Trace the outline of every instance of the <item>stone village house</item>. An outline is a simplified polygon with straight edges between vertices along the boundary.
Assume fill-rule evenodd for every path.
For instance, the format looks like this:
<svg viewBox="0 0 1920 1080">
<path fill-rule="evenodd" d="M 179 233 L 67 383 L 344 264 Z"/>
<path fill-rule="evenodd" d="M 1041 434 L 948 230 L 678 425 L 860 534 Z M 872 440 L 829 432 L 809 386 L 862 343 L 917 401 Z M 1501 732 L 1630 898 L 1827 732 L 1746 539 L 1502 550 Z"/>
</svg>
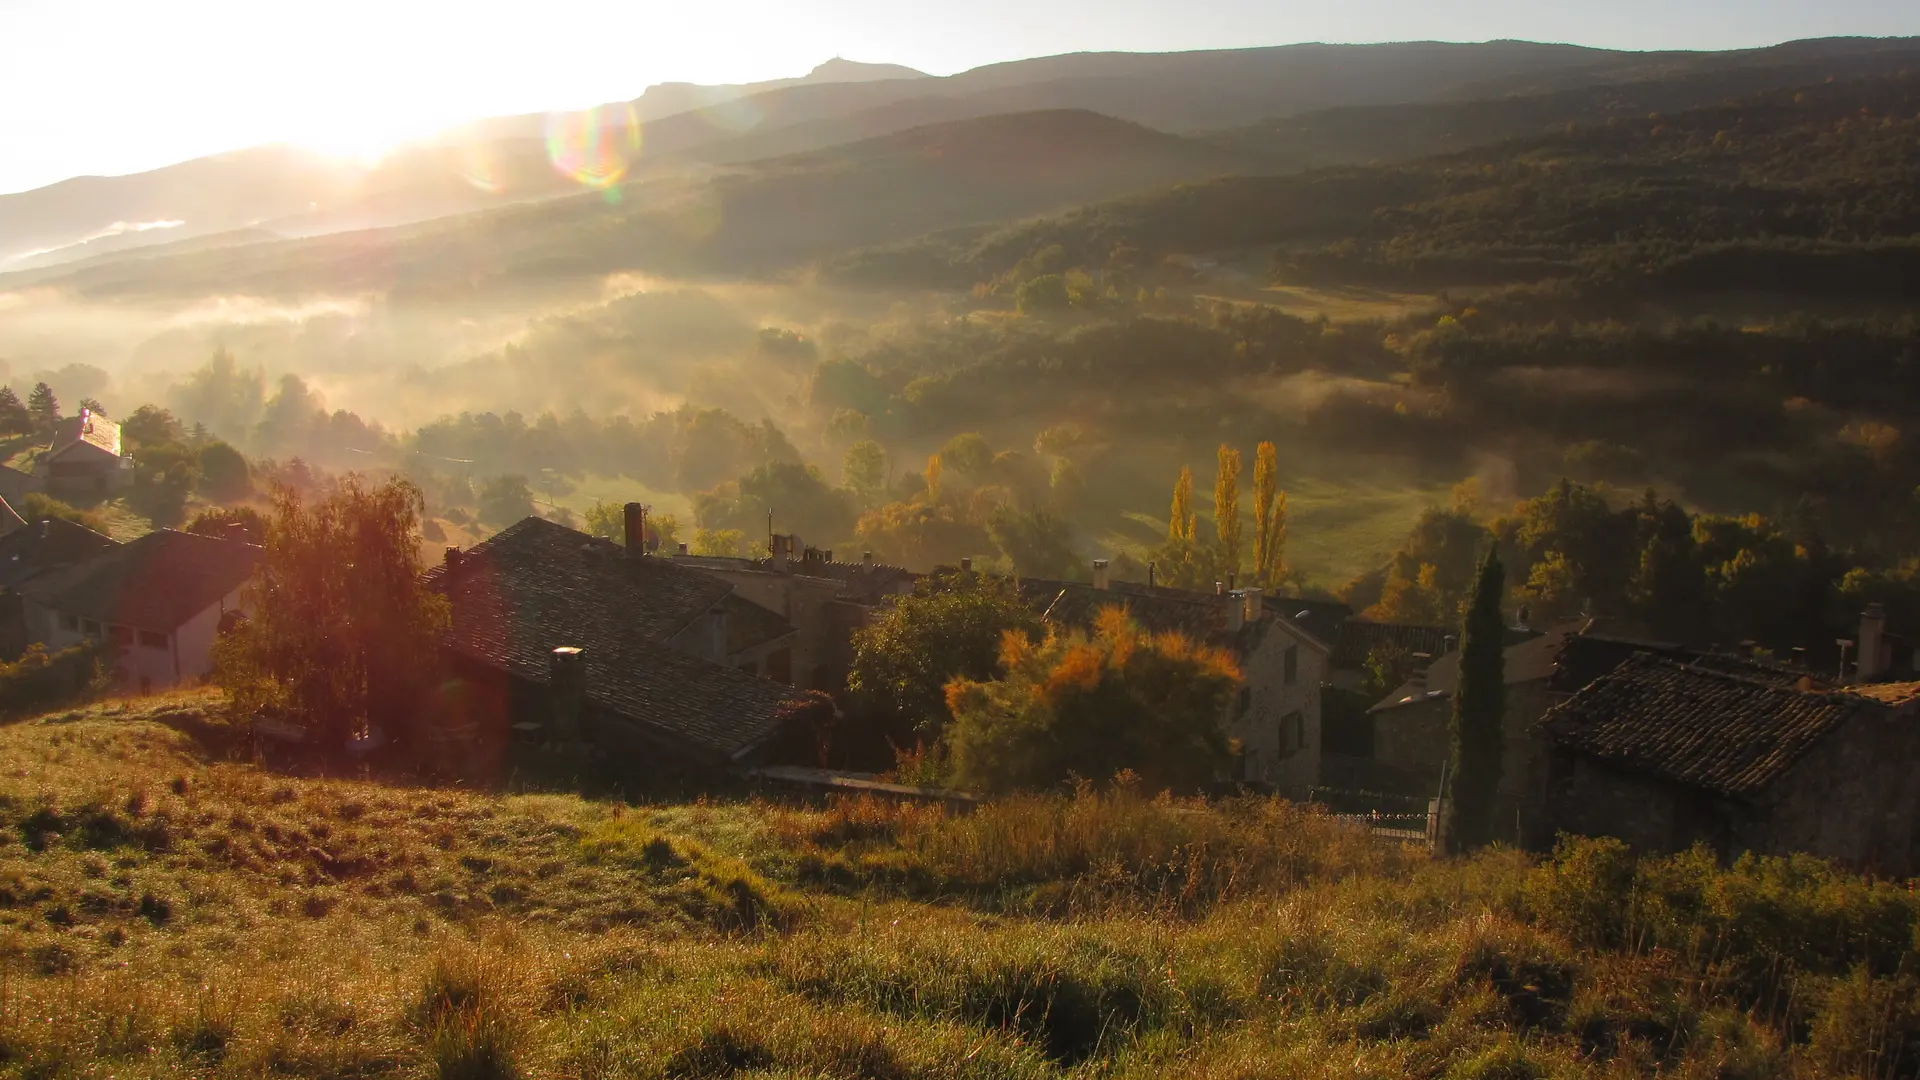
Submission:
<svg viewBox="0 0 1920 1080">
<path fill-rule="evenodd" d="M 466 551 L 453 550 L 428 576 L 429 585 L 448 598 L 453 620 L 444 648 L 455 676 L 431 709 L 441 748 L 465 772 L 486 773 L 505 765 L 512 741 L 591 744 L 643 774 L 716 775 L 764 763 L 815 761 L 835 713 L 830 699 L 768 676 L 790 676 L 796 632 L 783 618 L 739 596 L 733 585 L 701 570 L 593 537 L 539 518 L 528 518 Z M 626 521 L 636 542 L 643 524 L 634 506 Z"/>
<path fill-rule="evenodd" d="M 1539 725 L 1538 785 L 1543 813 L 1530 843 L 1542 847 L 1558 832 L 1617 837 L 1646 852 L 1672 852 L 1703 843 L 1725 860 L 1746 851 L 1768 854 L 1805 852 L 1897 878 L 1920 874 L 1920 683 L 1861 684 L 1834 689 L 1821 686 L 1804 673 L 1719 663 L 1691 663 L 1643 650 L 1554 707 Z"/>
</svg>

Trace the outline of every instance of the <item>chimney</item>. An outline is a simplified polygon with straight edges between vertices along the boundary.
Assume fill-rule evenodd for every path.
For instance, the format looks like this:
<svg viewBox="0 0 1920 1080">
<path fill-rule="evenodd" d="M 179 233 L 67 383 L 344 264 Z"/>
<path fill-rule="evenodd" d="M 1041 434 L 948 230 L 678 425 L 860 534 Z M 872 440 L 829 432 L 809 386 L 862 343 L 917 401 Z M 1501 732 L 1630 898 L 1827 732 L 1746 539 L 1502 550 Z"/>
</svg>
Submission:
<svg viewBox="0 0 1920 1080">
<path fill-rule="evenodd" d="M 1216 596 L 1226 596 L 1226 587 L 1224 581 L 1216 580 L 1214 583 Z"/>
<path fill-rule="evenodd" d="M 1105 559 L 1097 559 L 1092 562 L 1093 586 L 1096 590 L 1106 591 L 1110 588 L 1109 569 L 1109 561 Z"/>
<path fill-rule="evenodd" d="M 1263 616 L 1264 604 L 1263 589 L 1256 587 L 1249 587 L 1243 591 L 1244 598 L 1245 618 L 1248 623 L 1258 622 Z"/>
<path fill-rule="evenodd" d="M 580 647 L 565 646 L 552 649 L 550 660 L 549 698 L 555 739 L 563 744 L 580 742 L 580 722 L 585 706 L 587 679 L 584 651 Z"/>
<path fill-rule="evenodd" d="M 1426 688 L 1428 671 L 1433 659 L 1432 654 L 1421 652 L 1411 654 L 1409 681 L 1417 693 L 1424 693 Z"/>
<path fill-rule="evenodd" d="M 1868 604 L 1862 614 L 1861 619 L 1856 668 L 1860 681 L 1870 681 L 1882 675 L 1887 670 L 1885 633 L 1886 619 L 1884 606 L 1879 602 Z"/>
<path fill-rule="evenodd" d="M 628 556 L 638 556 L 645 554 L 645 521 L 647 509 L 643 504 L 636 502 L 627 502 L 624 507 L 624 538 Z"/>
<path fill-rule="evenodd" d="M 1237 590 L 1237 572 L 1230 571 L 1227 578 L 1227 588 L 1229 592 Z"/>
<path fill-rule="evenodd" d="M 1443 647 L 1441 655 L 1446 655 L 1455 651 L 1458 645 L 1458 641 L 1456 635 L 1448 634 L 1443 637 Z"/>
<path fill-rule="evenodd" d="M 1242 629 L 1245 623 L 1245 605 L 1244 598 L 1236 593 L 1222 593 L 1218 594 L 1223 596 L 1226 602 L 1227 622 L 1227 628 L 1230 633 L 1237 633 Z"/>
<path fill-rule="evenodd" d="M 961 557 L 960 567 L 963 572 L 972 572 L 972 559 L 969 557 Z"/>
<path fill-rule="evenodd" d="M 871 550 L 863 551 L 862 558 L 862 567 L 870 570 L 874 564 L 873 552 Z"/>
<path fill-rule="evenodd" d="M 449 575 L 457 573 L 460 568 L 462 560 L 462 552 L 458 547 L 450 546 L 444 550 L 444 564 Z"/>
<path fill-rule="evenodd" d="M 1157 562 L 1150 561 L 1147 568 L 1148 578 L 1147 584 L 1150 589 L 1155 587 L 1156 583 Z"/>
<path fill-rule="evenodd" d="M 680 556 L 685 556 L 688 554 L 689 548 L 687 543 L 677 543 L 677 554 Z"/>
</svg>

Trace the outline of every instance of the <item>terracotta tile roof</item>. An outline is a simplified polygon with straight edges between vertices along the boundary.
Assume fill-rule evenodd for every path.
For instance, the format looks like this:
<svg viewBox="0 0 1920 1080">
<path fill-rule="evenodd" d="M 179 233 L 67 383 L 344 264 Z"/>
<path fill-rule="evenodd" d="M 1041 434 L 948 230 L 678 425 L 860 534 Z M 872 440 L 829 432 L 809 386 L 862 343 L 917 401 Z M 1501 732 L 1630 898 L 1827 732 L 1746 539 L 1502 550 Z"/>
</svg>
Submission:
<svg viewBox="0 0 1920 1080">
<path fill-rule="evenodd" d="M 1847 687 L 1844 692 L 1871 700 L 1887 706 L 1898 706 L 1907 704 L 1920 699 L 1920 682 L 1897 682 L 1893 683 L 1867 684 Z"/>
<path fill-rule="evenodd" d="M 1374 650 L 1383 647 L 1409 654 L 1424 653 L 1436 658 L 1448 651 L 1446 639 L 1455 632 L 1444 628 L 1403 624 L 1380 623 L 1353 618 L 1345 620 L 1339 625 L 1334 645 L 1331 666 L 1351 670 L 1363 669 Z"/>
<path fill-rule="evenodd" d="M 120 425 L 99 415 L 85 417 L 77 416 L 60 419 L 55 424 L 47 458 L 58 456 L 77 444 L 87 444 L 116 458 L 120 457 L 122 445 Z"/>
<path fill-rule="evenodd" d="M 35 576 L 55 569 L 80 563 L 118 546 L 116 541 L 76 523 L 62 519 L 51 518 L 17 527 L 0 539 L 0 588 L 16 588 Z"/>
<path fill-rule="evenodd" d="M 1100 611 L 1111 606 L 1124 606 L 1143 629 L 1153 633 L 1178 632 L 1202 642 L 1226 633 L 1225 600 L 1204 594 L 1146 587 L 1129 583 L 1115 583 L 1107 590 L 1099 590 L 1086 583 L 1035 582 L 1034 597 L 1044 596 L 1045 588 L 1056 587 L 1052 599 L 1036 602 L 1047 622 L 1082 628 L 1090 626 Z"/>
<path fill-rule="evenodd" d="M 1677 662 L 1724 671 L 1787 688 L 1795 687 L 1812 673 L 1797 668 L 1734 656 L 1701 651 L 1675 643 L 1642 640 L 1587 631 L 1566 638 L 1557 658 L 1557 666 L 1551 680 L 1552 689 L 1565 693 L 1575 692 L 1616 668 L 1635 654 L 1644 652 Z M 1816 688 L 1825 684 L 1814 678 Z"/>
<path fill-rule="evenodd" d="M 1732 796 L 1753 796 L 1777 779 L 1817 741 L 1874 703 L 1854 695 L 1802 691 L 1759 679 L 1643 654 L 1635 655 L 1547 713 L 1539 728 L 1557 745 L 1625 769 Z"/>
<path fill-rule="evenodd" d="M 795 717 L 832 707 L 828 699 L 679 652 L 664 640 L 730 595 L 731 586 L 703 572 L 656 557 L 628 558 L 620 546 L 532 517 L 461 555 L 456 570 L 443 565 L 429 575 L 429 582 L 449 597 L 454 618 L 447 645 L 457 654 L 539 685 L 549 681 L 552 649 L 571 645 L 585 649 L 588 700 L 597 706 L 703 755 L 732 759 L 768 741 Z"/>
<path fill-rule="evenodd" d="M 252 575 L 262 556 L 261 547 L 224 538 L 161 530 L 99 553 L 83 562 L 30 579 L 21 586 L 21 593 L 52 610 L 102 622 L 170 633 L 242 586 Z"/>
</svg>

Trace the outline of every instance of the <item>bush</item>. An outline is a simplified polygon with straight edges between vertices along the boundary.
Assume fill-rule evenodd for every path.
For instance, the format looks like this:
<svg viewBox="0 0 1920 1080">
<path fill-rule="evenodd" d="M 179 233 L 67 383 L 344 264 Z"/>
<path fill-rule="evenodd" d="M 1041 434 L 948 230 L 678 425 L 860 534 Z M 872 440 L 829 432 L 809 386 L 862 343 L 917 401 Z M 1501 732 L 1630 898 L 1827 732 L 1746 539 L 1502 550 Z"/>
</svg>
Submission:
<svg viewBox="0 0 1920 1080">
<path fill-rule="evenodd" d="M 43 643 L 34 643 L 18 661 L 0 665 L 0 717 L 14 718 L 78 704 L 104 692 L 111 678 L 111 646 L 103 642 L 88 642 L 51 654 Z"/>
</svg>

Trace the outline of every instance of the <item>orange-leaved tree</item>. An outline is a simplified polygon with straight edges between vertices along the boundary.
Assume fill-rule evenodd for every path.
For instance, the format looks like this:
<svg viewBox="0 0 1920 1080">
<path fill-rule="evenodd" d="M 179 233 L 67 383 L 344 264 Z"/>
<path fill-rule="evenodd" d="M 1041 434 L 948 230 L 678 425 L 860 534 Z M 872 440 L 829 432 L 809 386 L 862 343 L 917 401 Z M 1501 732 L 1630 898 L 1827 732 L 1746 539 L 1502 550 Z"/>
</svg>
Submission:
<svg viewBox="0 0 1920 1080">
<path fill-rule="evenodd" d="M 1040 641 L 1015 630 L 1004 635 L 1000 658 L 1003 675 L 991 680 L 956 679 L 947 686 L 948 706 L 955 719 L 948 738 L 957 783 L 970 788 L 992 791 L 1041 788 L 1073 779 L 1105 780 L 1129 769 L 1153 789 L 1193 789 L 1216 777 L 1231 755 L 1221 720 L 1242 679 L 1232 656 L 1176 633 L 1147 634 L 1122 607 L 1101 611 L 1090 633 L 1052 630 Z"/>
<path fill-rule="evenodd" d="M 312 499 L 297 490 L 281 486 L 273 492 L 262 565 L 249 589 L 250 617 L 225 633 L 217 646 L 217 676 L 241 715 L 270 714 L 303 726 L 323 758 L 340 754 L 347 738 L 377 725 L 391 734 L 405 734 L 437 679 L 440 638 L 449 620 L 446 602 L 423 584 L 417 562 L 422 497 L 417 487 L 397 479 L 374 487 L 351 475 Z"/>
</svg>

